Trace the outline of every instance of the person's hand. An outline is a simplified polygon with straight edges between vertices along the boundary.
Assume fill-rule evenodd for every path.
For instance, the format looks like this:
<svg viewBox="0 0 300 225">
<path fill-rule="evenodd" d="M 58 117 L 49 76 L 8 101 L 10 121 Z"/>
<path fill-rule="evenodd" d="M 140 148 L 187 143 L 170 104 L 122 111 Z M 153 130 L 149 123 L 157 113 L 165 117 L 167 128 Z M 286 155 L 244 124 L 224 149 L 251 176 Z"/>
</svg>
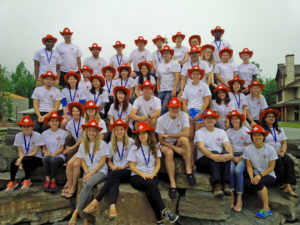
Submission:
<svg viewBox="0 0 300 225">
<path fill-rule="evenodd" d="M 22 163 L 18 168 L 20 170 L 24 170 L 23 167 Z"/>
<path fill-rule="evenodd" d="M 173 89 L 171 93 L 171 97 L 176 97 L 176 88 L 175 90 Z"/>
<path fill-rule="evenodd" d="M 189 121 L 191 122 L 195 120 L 190 116 L 189 115 Z"/>
<path fill-rule="evenodd" d="M 145 174 L 145 179 L 153 179 L 153 175 L 151 174 Z"/>
<path fill-rule="evenodd" d="M 19 157 L 15 163 L 16 166 L 20 166 L 22 161 L 22 157 L 20 157 L 20 159 Z"/>
<path fill-rule="evenodd" d="M 282 151 L 280 155 L 281 159 L 283 156 L 284 158 L 285 152 Z"/>
<path fill-rule="evenodd" d="M 83 179 L 83 181 L 85 184 L 88 180 L 92 175 L 93 174 L 89 173 L 85 175 Z"/>
<path fill-rule="evenodd" d="M 132 78 L 136 78 L 137 76 L 137 75 L 133 70 L 130 75 Z"/>
<path fill-rule="evenodd" d="M 65 154 L 74 149 L 74 147 L 72 146 L 66 146 L 64 150 L 63 154 Z"/>
<path fill-rule="evenodd" d="M 213 161 L 218 162 L 224 162 L 224 159 L 220 156 L 222 155 L 217 154 L 213 154 L 211 158 L 212 158 Z"/>
<path fill-rule="evenodd" d="M 232 161 L 235 163 L 237 163 L 242 159 L 239 157 L 233 157 Z"/>
<path fill-rule="evenodd" d="M 38 116 L 38 121 L 39 123 L 43 123 L 44 119 L 44 116 L 40 116 L 39 118 Z"/>
<path fill-rule="evenodd" d="M 145 116 L 141 116 L 141 121 L 144 121 L 148 119 L 148 115 L 143 115 Z"/>
<path fill-rule="evenodd" d="M 253 180 L 252 184 L 257 185 L 261 179 L 261 176 L 260 175 L 256 175 L 253 179 Z"/>
<path fill-rule="evenodd" d="M 218 85 L 214 83 L 211 85 L 215 88 L 217 88 Z"/>
<path fill-rule="evenodd" d="M 195 118 L 194 116 L 193 122 L 194 120 L 195 122 L 199 121 L 199 120 L 201 117 L 201 112 L 197 114 Z"/>
<path fill-rule="evenodd" d="M 181 97 L 183 93 L 184 92 L 180 91 L 177 96 L 177 98 L 181 98 Z"/>
<path fill-rule="evenodd" d="M 252 120 L 251 123 L 251 127 L 255 125 L 256 124 L 254 120 Z"/>
<path fill-rule="evenodd" d="M 232 160 L 233 156 L 232 154 L 228 153 L 226 154 L 221 155 L 221 157 L 224 161 L 225 162 L 231 160 Z"/>
<path fill-rule="evenodd" d="M 167 134 L 161 134 L 161 136 L 164 140 L 170 137 L 169 136 L 168 134 Z"/>
</svg>

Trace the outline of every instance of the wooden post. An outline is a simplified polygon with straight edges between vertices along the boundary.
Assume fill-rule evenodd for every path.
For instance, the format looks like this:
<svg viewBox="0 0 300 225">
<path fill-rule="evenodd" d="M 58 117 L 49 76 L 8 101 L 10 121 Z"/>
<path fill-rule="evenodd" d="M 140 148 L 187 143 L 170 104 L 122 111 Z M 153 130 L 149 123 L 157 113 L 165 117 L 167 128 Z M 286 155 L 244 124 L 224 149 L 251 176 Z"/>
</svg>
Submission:
<svg viewBox="0 0 300 225">
<path fill-rule="evenodd" d="M 284 122 L 288 121 L 287 120 L 287 107 L 284 107 Z"/>
</svg>

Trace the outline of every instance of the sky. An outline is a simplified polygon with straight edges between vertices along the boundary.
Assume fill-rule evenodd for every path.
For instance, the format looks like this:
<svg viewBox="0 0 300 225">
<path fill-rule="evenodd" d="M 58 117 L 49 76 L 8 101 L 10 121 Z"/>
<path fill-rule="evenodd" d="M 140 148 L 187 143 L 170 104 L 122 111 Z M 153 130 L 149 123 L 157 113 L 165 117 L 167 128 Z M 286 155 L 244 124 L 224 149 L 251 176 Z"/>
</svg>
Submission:
<svg viewBox="0 0 300 225">
<path fill-rule="evenodd" d="M 117 39 L 126 44 L 124 53 L 128 56 L 135 47 L 134 40 L 141 35 L 149 41 L 147 47 L 151 52 L 156 49 L 151 40 L 158 34 L 168 37 L 171 42 L 172 35 L 179 31 L 187 36 L 182 45 L 189 46 L 188 37 L 194 34 L 201 35 L 203 45 L 214 40 L 209 31 L 218 25 L 225 29 L 223 38 L 230 42 L 234 51 L 234 61 L 237 66 L 242 62 L 237 53 L 246 47 L 253 50 L 254 54 L 251 60 L 258 62 L 263 70 L 262 75 L 266 77 L 275 77 L 278 63 L 285 63 L 285 54 L 295 54 L 295 64 L 300 64 L 300 0 L 225 0 L 153 0 L 149 1 L 139 0 L 114 1 L 110 0 L 53 0 L 49 1 L 41 0 L 0 0 L 0 64 L 12 72 L 20 61 L 24 61 L 27 68 L 33 72 L 33 57 L 35 52 L 43 47 L 41 40 L 46 34 L 51 34 L 59 39 L 57 43 L 64 41 L 59 32 L 65 27 L 69 27 L 73 33 L 72 41 L 80 47 L 83 53 L 83 59 L 91 55 L 88 48 L 94 41 L 103 47 L 100 55 L 108 60 L 115 52 L 112 46 Z M 171 46 L 175 44 L 170 42 Z"/>
</svg>

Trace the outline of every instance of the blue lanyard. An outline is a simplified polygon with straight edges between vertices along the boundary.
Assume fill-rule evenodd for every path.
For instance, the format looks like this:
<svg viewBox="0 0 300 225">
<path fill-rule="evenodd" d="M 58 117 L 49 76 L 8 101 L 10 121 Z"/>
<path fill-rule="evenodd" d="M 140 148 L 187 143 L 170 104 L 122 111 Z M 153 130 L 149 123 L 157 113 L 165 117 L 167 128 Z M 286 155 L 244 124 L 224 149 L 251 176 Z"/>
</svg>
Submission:
<svg viewBox="0 0 300 225">
<path fill-rule="evenodd" d="M 150 161 L 150 150 L 149 148 L 148 158 L 147 160 L 142 146 L 141 144 L 141 148 L 145 163 L 148 168 L 148 165 Z"/>
<path fill-rule="evenodd" d="M 158 50 L 157 51 L 157 55 L 159 63 L 161 63 L 162 57 L 162 55 L 161 57 L 158 55 L 161 55 Z"/>
<path fill-rule="evenodd" d="M 73 97 L 72 97 L 71 93 L 71 89 L 69 89 L 69 93 L 71 101 L 72 102 L 76 101 L 75 100 L 76 95 L 77 91 L 77 88 L 75 91 Z"/>
<path fill-rule="evenodd" d="M 124 144 L 122 148 L 122 153 L 120 154 L 118 146 L 117 147 L 118 155 L 120 159 L 121 160 L 122 160 L 124 153 L 124 146 L 125 148 Z"/>
<path fill-rule="evenodd" d="M 122 62 L 122 58 L 123 54 L 120 58 L 120 61 L 117 54 L 116 58 L 117 57 L 118 66 L 120 66 Z"/>
<path fill-rule="evenodd" d="M 92 164 L 93 164 L 94 156 L 95 155 L 91 155 L 89 152 L 89 156 L 91 163 Z"/>
<path fill-rule="evenodd" d="M 122 114 L 123 112 L 121 107 L 120 106 L 121 112 L 120 114 L 118 111 L 118 119 L 122 119 Z"/>
<path fill-rule="evenodd" d="M 192 69 L 194 65 L 193 64 L 191 61 L 191 68 L 192 66 L 191 70 Z M 198 61 L 197 65 L 198 64 L 199 67 L 200 61 Z"/>
<path fill-rule="evenodd" d="M 240 93 L 238 94 L 239 98 L 239 100 L 237 100 L 237 98 L 234 92 L 233 94 L 234 96 L 237 104 L 239 109 L 240 107 Z"/>
<path fill-rule="evenodd" d="M 29 139 L 28 146 L 27 144 L 25 135 L 23 135 L 25 148 L 26 152 L 26 157 L 29 151 L 31 141 L 32 137 L 32 134 L 31 134 Z"/>
<path fill-rule="evenodd" d="M 218 45 L 216 41 L 214 41 L 216 45 L 218 50 L 220 50 L 221 45 L 221 41 L 220 39 L 220 44 Z"/>
<path fill-rule="evenodd" d="M 98 95 L 96 99 L 95 98 L 95 93 L 94 96 L 94 100 L 95 104 L 97 104 L 100 94 L 98 91 Z"/>
<path fill-rule="evenodd" d="M 124 87 L 126 87 L 128 80 L 128 78 L 125 83 Z M 123 86 L 123 80 L 121 78 L 121 86 Z"/>
<path fill-rule="evenodd" d="M 79 131 L 81 120 L 81 119 L 80 117 L 77 128 L 76 130 L 75 120 L 73 120 L 73 124 L 75 132 L 76 137 L 78 140 L 79 136 Z"/>
<path fill-rule="evenodd" d="M 111 91 L 112 81 L 110 83 L 110 87 L 108 87 L 108 84 L 106 79 L 106 84 L 108 91 L 109 95 Z"/>
<path fill-rule="evenodd" d="M 52 62 L 51 61 L 52 56 L 53 52 L 51 49 L 51 53 L 49 58 L 46 48 L 45 51 L 48 63 Z"/>
<path fill-rule="evenodd" d="M 276 144 L 277 140 L 277 137 L 275 128 L 273 126 L 273 131 L 271 133 Z"/>
</svg>

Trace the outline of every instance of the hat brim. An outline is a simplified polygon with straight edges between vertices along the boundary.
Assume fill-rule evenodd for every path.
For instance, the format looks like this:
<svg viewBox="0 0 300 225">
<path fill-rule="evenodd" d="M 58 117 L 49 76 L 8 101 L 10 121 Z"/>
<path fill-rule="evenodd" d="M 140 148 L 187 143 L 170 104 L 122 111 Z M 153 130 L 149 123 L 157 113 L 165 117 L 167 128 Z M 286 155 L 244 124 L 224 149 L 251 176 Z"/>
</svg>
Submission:
<svg viewBox="0 0 300 225">
<path fill-rule="evenodd" d="M 225 88 L 220 89 L 216 88 L 212 90 L 214 91 L 213 92 L 217 93 L 219 91 L 224 91 L 229 92 L 228 88 L 223 89 Z"/>
<path fill-rule="evenodd" d="M 139 85 L 139 89 L 142 91 L 145 87 L 151 87 L 153 89 L 153 93 L 155 91 L 156 87 L 156 85 Z"/>
<path fill-rule="evenodd" d="M 205 74 L 205 71 L 204 70 L 192 69 L 188 69 L 188 75 L 190 79 L 192 79 L 191 76 L 191 75 L 194 71 L 198 71 L 201 75 L 200 80 L 202 80 Z"/>
<path fill-rule="evenodd" d="M 113 48 L 122 47 L 124 50 L 126 46 L 125 44 L 120 44 L 118 45 L 113 45 L 112 44 Z"/>
<path fill-rule="evenodd" d="M 212 32 L 211 33 L 213 37 L 215 31 L 221 31 L 222 35 L 224 34 L 225 30 L 223 29 L 214 29 L 210 31 Z"/>
<path fill-rule="evenodd" d="M 84 131 L 88 128 L 94 128 L 98 130 L 100 133 L 103 129 L 103 128 L 96 126 L 92 126 L 87 124 L 83 124 L 85 125 L 82 125 L 83 132 Z"/>
<path fill-rule="evenodd" d="M 131 96 L 130 95 L 130 90 L 127 88 L 123 86 L 116 86 L 118 87 L 114 88 L 113 92 L 115 97 L 117 96 L 117 92 L 120 90 L 124 90 L 122 91 L 126 92 L 127 97 Z"/>
<path fill-rule="evenodd" d="M 20 126 L 32 126 L 37 122 L 35 121 L 31 123 L 26 123 L 18 122 L 16 123 Z"/>
<path fill-rule="evenodd" d="M 231 48 L 230 50 L 226 49 L 225 50 L 223 49 L 219 51 L 219 55 L 220 59 L 221 57 L 224 52 L 228 52 L 230 56 L 231 59 L 233 55 L 233 51 Z"/>
<path fill-rule="evenodd" d="M 245 116 L 242 114 L 233 114 L 229 113 L 231 114 L 226 115 L 226 118 L 230 120 L 232 118 L 230 117 L 236 116 L 240 118 L 243 123 L 245 120 Z"/>
<path fill-rule="evenodd" d="M 63 119 L 63 117 L 59 116 L 60 117 L 56 117 L 48 116 L 49 117 L 45 117 L 44 122 L 45 125 L 48 126 L 49 126 L 49 120 L 50 120 L 54 118 L 59 119 L 59 125 L 60 125 Z"/>
<path fill-rule="evenodd" d="M 135 132 L 134 130 L 131 132 L 136 133 L 149 131 L 154 133 L 155 131 L 155 129 L 154 128 L 150 128 L 148 129 L 136 130 Z"/>
<path fill-rule="evenodd" d="M 178 105 L 179 104 L 173 105 L 163 104 L 167 107 L 182 107 L 183 105 L 182 104 Z"/>
<path fill-rule="evenodd" d="M 249 131 L 251 132 L 246 132 L 251 135 L 255 133 L 259 133 L 263 134 L 264 137 L 268 136 L 269 132 L 267 131 L 261 132 L 257 132 Z"/>
<path fill-rule="evenodd" d="M 172 36 L 172 40 L 175 44 L 176 42 L 176 38 L 178 37 L 182 37 L 182 42 L 185 38 L 185 35 L 181 34 L 179 35 L 174 35 Z"/>
<path fill-rule="evenodd" d="M 161 49 L 158 51 L 162 54 L 160 55 L 163 55 L 163 52 L 168 51 L 170 52 L 173 57 L 174 53 L 174 50 L 172 49 Z"/>
<path fill-rule="evenodd" d="M 140 40 L 136 39 L 138 40 L 133 40 L 135 41 L 135 45 L 139 44 L 137 43 L 140 42 L 144 42 L 145 47 L 146 46 L 148 42 L 147 40 Z"/>
<path fill-rule="evenodd" d="M 67 34 L 71 35 L 74 33 L 72 32 L 60 32 L 61 35 L 69 35 Z"/>
<path fill-rule="evenodd" d="M 85 111 L 88 109 L 93 109 L 100 110 L 101 108 L 101 106 L 86 106 L 84 107 Z"/>
<path fill-rule="evenodd" d="M 111 124 L 109 125 L 109 129 L 112 131 L 115 127 L 120 126 L 124 127 L 127 131 L 129 127 L 130 126 L 126 123 L 121 123 L 123 124 Z"/>
<path fill-rule="evenodd" d="M 241 58 L 242 54 L 248 54 L 250 58 L 253 56 L 253 51 L 247 51 L 243 52 L 239 52 L 239 55 L 241 59 L 242 57 Z"/>
<path fill-rule="evenodd" d="M 260 113 L 260 117 L 259 120 L 262 121 L 265 115 L 273 113 L 271 114 L 275 114 L 275 115 L 278 119 L 280 115 L 280 112 L 277 110 L 267 111 L 269 110 L 264 110 Z"/>
<path fill-rule="evenodd" d="M 128 66 L 124 67 L 121 67 L 121 66 L 117 68 L 118 73 L 120 74 L 122 69 L 127 69 L 129 73 L 130 75 L 132 71 L 131 69 L 132 68 Z"/>
<path fill-rule="evenodd" d="M 193 36 L 189 37 L 189 44 L 192 48 L 191 41 L 194 39 L 198 39 L 199 43 L 200 46 L 201 44 L 201 39 L 200 35 L 191 35 Z"/>
<path fill-rule="evenodd" d="M 93 79 L 98 79 L 100 81 L 101 85 L 101 87 L 104 87 L 105 85 L 105 79 L 102 77 L 98 75 L 99 76 L 91 76 L 90 75 L 89 80 L 91 83 Z"/>
<path fill-rule="evenodd" d="M 249 84 L 248 86 L 248 90 L 249 89 L 254 86 L 259 86 L 261 89 L 262 92 L 264 88 L 264 84 Z"/>
<path fill-rule="evenodd" d="M 228 81 L 229 87 L 232 83 L 236 82 L 239 82 L 241 85 L 243 87 L 245 83 L 245 81 L 241 79 L 237 80 L 232 80 Z"/>
<path fill-rule="evenodd" d="M 53 40 L 55 45 L 56 41 L 57 43 L 57 38 L 51 37 L 53 38 L 48 38 L 44 37 L 43 39 L 42 37 L 42 42 L 44 45 L 46 41 L 49 40 Z"/>
<path fill-rule="evenodd" d="M 203 120 L 207 117 L 212 117 L 216 119 L 217 121 L 220 117 L 220 115 L 216 114 L 214 115 L 201 115 L 201 117 Z"/>
<path fill-rule="evenodd" d="M 69 77 L 72 76 L 76 77 L 78 81 L 79 84 L 79 82 L 81 79 L 81 78 L 80 74 L 76 73 L 77 74 L 73 73 L 71 74 L 65 74 L 64 77 L 65 82 L 67 82 Z"/>
<path fill-rule="evenodd" d="M 200 51 L 201 49 L 201 53 L 202 53 L 204 49 L 208 48 L 212 49 L 213 53 L 215 49 L 216 48 L 212 45 L 207 44 L 202 46 L 201 45 Z"/>
<path fill-rule="evenodd" d="M 159 40 L 161 40 L 164 44 L 166 40 L 165 38 L 154 38 L 156 39 L 152 39 L 152 41 L 154 44 L 155 45 L 157 44 L 155 43 Z"/>
<path fill-rule="evenodd" d="M 52 75 L 48 75 L 44 74 L 40 76 L 41 80 L 43 80 L 47 77 L 53 78 L 55 80 L 59 79 L 58 78 L 58 76 Z"/>
<path fill-rule="evenodd" d="M 68 108 L 68 112 L 71 114 L 73 106 L 74 107 L 80 107 L 82 112 L 81 116 L 82 115 L 84 115 L 85 109 L 84 105 L 80 104 L 82 103 L 76 102 L 71 102 L 73 103 L 69 103 L 67 106 Z"/>
<path fill-rule="evenodd" d="M 89 71 L 91 75 L 92 73 L 93 75 L 93 69 L 90 68 L 86 69 L 83 68 L 79 69 L 80 73 L 83 73 L 85 71 Z"/>
<path fill-rule="evenodd" d="M 89 50 L 92 51 L 94 49 L 98 49 L 100 52 L 102 49 L 102 47 L 89 47 Z"/>
</svg>

